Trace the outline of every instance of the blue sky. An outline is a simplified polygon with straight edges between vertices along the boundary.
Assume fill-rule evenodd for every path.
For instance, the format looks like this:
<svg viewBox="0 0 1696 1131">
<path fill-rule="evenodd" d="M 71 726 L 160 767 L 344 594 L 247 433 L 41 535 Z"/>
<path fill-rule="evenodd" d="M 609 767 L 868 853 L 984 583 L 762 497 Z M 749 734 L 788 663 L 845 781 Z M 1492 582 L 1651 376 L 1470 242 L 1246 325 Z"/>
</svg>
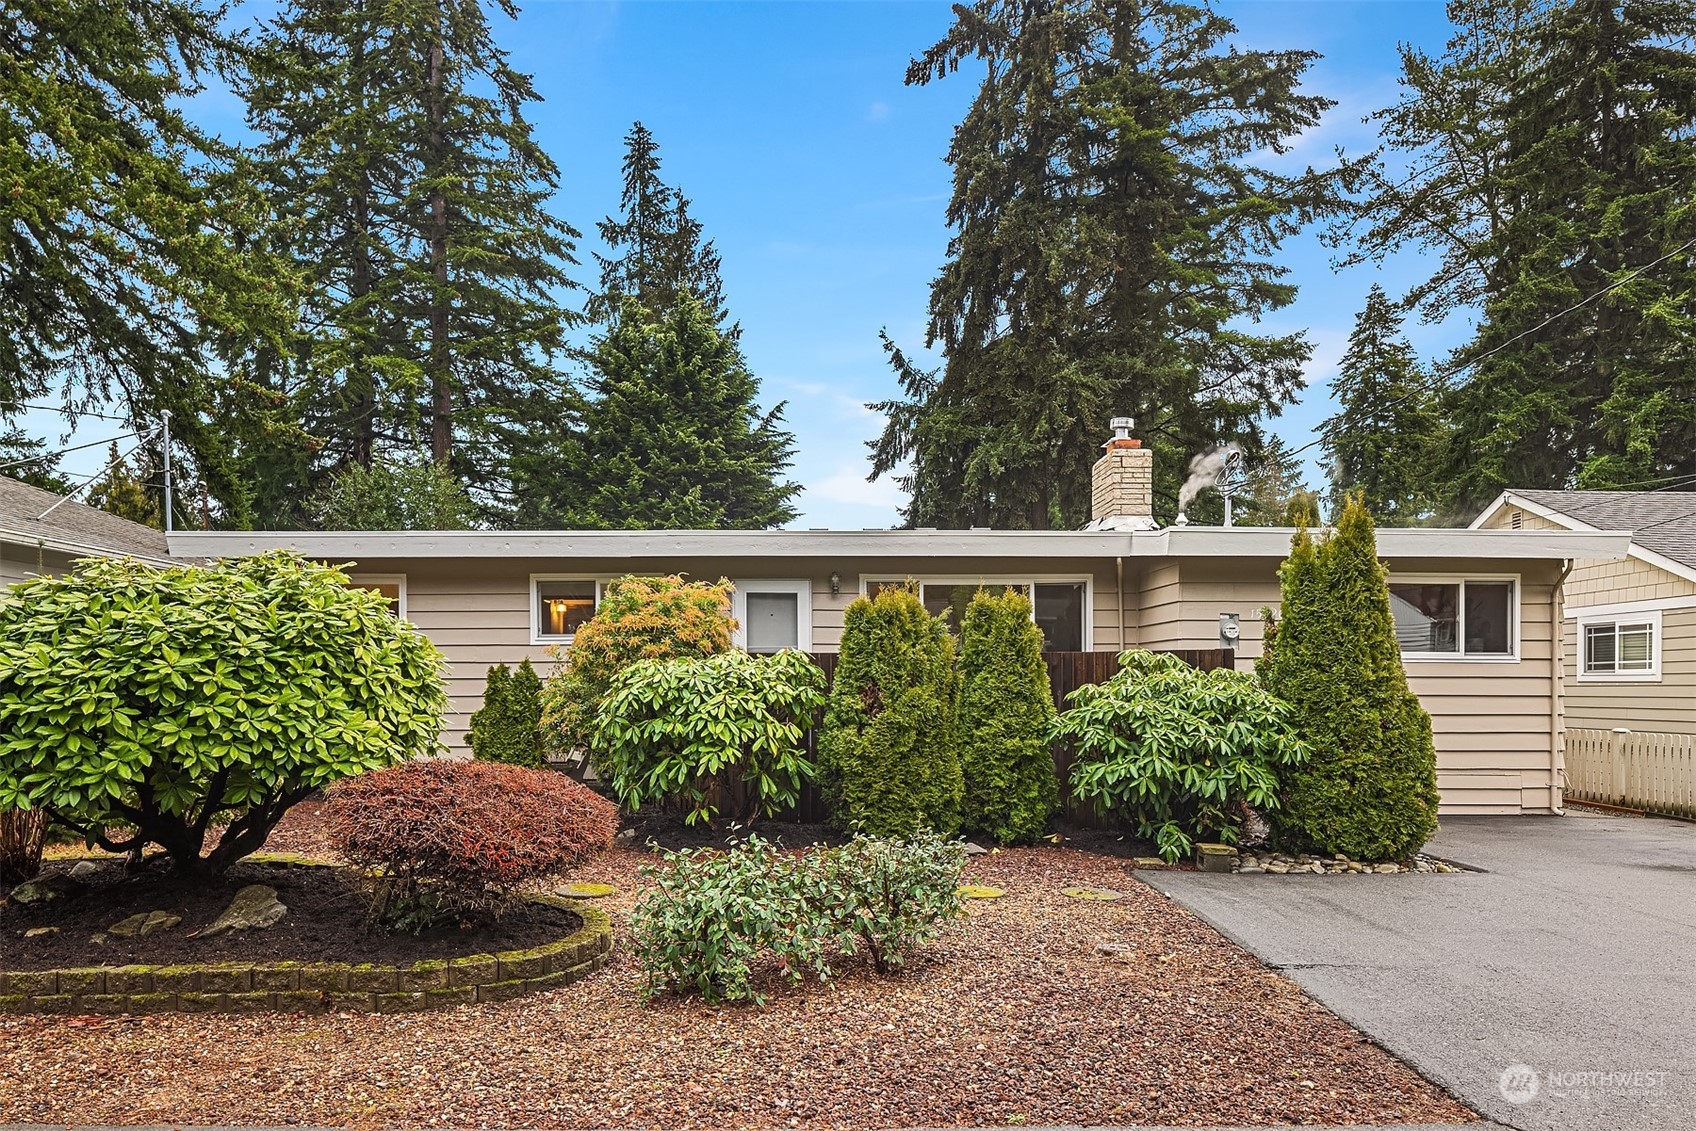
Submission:
<svg viewBox="0 0 1696 1131">
<path fill-rule="evenodd" d="M 719 2 L 531 0 L 515 23 L 496 16 L 495 34 L 545 98 L 530 110 L 539 140 L 563 167 L 555 211 L 585 233 L 578 257 L 592 264 L 594 222 L 616 206 L 623 135 L 638 118 L 656 134 L 667 180 L 683 189 L 722 254 L 729 311 L 743 324 L 745 352 L 769 402 L 783 400 L 800 450 L 791 476 L 804 485 L 797 527 L 888 527 L 902 496 L 888 480 L 868 484 L 865 441 L 879 433 L 881 420 L 863 406 L 896 392 L 877 340 L 882 327 L 909 349 L 922 346 L 928 286 L 945 254 L 948 138 L 976 90 L 968 71 L 919 89 L 902 85 L 907 59 L 936 41 L 951 21 L 949 4 L 932 2 Z M 1339 101 L 1321 126 L 1302 139 L 1292 161 L 1324 160 L 1336 144 L 1356 153 L 1372 147 L 1373 131 L 1359 119 L 1395 97 L 1398 41 L 1438 49 L 1450 31 L 1440 2 L 1254 0 L 1220 5 L 1239 26 L 1243 46 L 1315 49 L 1325 56 L 1311 72 L 1311 89 Z M 1365 293 L 1376 276 L 1394 293 L 1421 274 L 1414 254 L 1385 267 L 1333 272 L 1330 251 L 1310 232 L 1287 244 L 1279 257 L 1301 289 L 1299 301 L 1266 321 L 1273 331 L 1304 330 L 1316 346 L 1308 391 L 1272 427 L 1297 445 L 1331 412 L 1325 389 Z M 196 115 L 228 132 L 240 131 L 239 105 L 214 92 L 196 102 Z M 1408 330 L 1421 354 L 1430 359 L 1458 342 L 1459 328 L 1414 326 Z"/>
</svg>

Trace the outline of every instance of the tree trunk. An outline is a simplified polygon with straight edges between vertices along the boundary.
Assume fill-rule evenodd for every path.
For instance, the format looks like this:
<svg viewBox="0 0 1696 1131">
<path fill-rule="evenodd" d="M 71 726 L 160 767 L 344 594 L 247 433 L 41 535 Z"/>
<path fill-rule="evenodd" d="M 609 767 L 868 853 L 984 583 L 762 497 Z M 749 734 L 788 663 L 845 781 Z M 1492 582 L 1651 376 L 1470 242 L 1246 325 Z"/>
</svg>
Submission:
<svg viewBox="0 0 1696 1131">
<path fill-rule="evenodd" d="M 41 810 L 14 810 L 0 812 L 0 884 L 16 884 L 32 878 L 39 872 L 48 824 L 48 814 Z"/>
<path fill-rule="evenodd" d="M 369 159 L 362 157 L 353 204 L 353 241 L 349 291 L 351 304 L 361 317 L 365 317 L 364 301 L 373 288 L 370 246 L 370 211 L 372 184 Z M 376 377 L 362 351 L 352 359 L 348 376 L 354 383 L 351 459 L 357 465 L 369 469 L 373 461 L 375 427 Z M 355 96 L 365 110 L 364 69 L 364 42 L 361 38 L 354 46 L 353 72 L 358 86 Z"/>
<path fill-rule="evenodd" d="M 430 305 L 430 333 L 429 362 L 432 402 L 432 459 L 445 467 L 451 459 L 452 437 L 451 428 L 452 392 L 449 377 L 447 306 L 449 302 L 447 248 L 448 239 L 447 208 L 444 191 L 438 179 L 432 186 L 430 198 L 430 253 L 434 281 Z M 429 75 L 429 147 L 432 178 L 439 178 L 445 170 L 444 109 L 443 103 L 444 51 L 439 39 L 430 46 Z"/>
</svg>

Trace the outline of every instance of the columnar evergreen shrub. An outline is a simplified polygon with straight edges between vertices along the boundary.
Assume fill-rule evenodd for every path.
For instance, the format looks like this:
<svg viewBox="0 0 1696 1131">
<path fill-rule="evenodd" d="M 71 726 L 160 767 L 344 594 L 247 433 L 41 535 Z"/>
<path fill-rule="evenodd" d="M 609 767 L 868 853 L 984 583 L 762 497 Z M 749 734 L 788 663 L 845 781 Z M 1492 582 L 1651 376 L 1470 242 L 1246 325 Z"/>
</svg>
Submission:
<svg viewBox="0 0 1696 1131">
<path fill-rule="evenodd" d="M 1377 558 L 1372 517 L 1358 498 L 1349 498 L 1331 536 L 1317 544 L 1304 529 L 1296 534 L 1291 555 L 1281 569 L 1282 611 L 1257 669 L 1269 690 L 1294 707 L 1297 728 L 1311 748 L 1313 757 L 1299 770 L 1283 777 L 1283 805 L 1271 815 L 1278 838 L 1291 847 L 1367 860 L 1404 859 L 1414 854 L 1436 830 L 1438 799 L 1431 720 L 1409 688 L 1394 630 L 1385 569 Z"/>
<path fill-rule="evenodd" d="M 589 746 L 599 703 L 614 675 L 634 661 L 707 656 L 728 651 L 735 622 L 729 615 L 732 591 L 727 580 L 713 584 L 687 581 L 676 575 L 661 577 L 624 577 L 607 584 L 593 617 L 578 628 L 569 647 L 549 649 L 561 665 L 545 682 L 542 700 L 543 741 L 562 751 Z"/>
<path fill-rule="evenodd" d="M 1243 804 L 1271 810 L 1278 804 L 1278 785 L 1308 754 L 1293 728 L 1293 709 L 1263 688 L 1253 674 L 1228 670 L 1200 671 L 1173 656 L 1136 650 L 1121 655 L 1119 672 L 1104 684 L 1084 686 L 1070 695 L 1071 707 L 1059 716 L 1053 734 L 1076 749 L 1073 794 L 1135 824 L 1139 834 L 1154 839 L 1162 856 L 1172 860 L 1189 853 L 1198 837 L 1235 844 Z"/>
<path fill-rule="evenodd" d="M 502 663 L 491 667 L 488 672 L 482 707 L 471 715 L 467 743 L 478 759 L 538 768 L 545 765 L 541 746 L 542 682 L 526 657 L 515 670 Z"/>
<path fill-rule="evenodd" d="M 980 590 L 966 608 L 961 637 L 961 688 L 957 720 L 960 759 L 964 782 L 963 827 L 983 831 L 1004 844 L 1032 841 L 1041 834 L 1057 803 L 1058 781 L 1048 739 L 1055 713 L 1049 674 L 1042 656 L 1043 633 L 1032 620 L 1030 599 L 1010 589 L 998 594 Z"/>
<path fill-rule="evenodd" d="M 633 811 L 650 800 L 680 800 L 689 806 L 686 821 L 709 820 L 730 803 L 733 774 L 749 794 L 735 815 L 746 822 L 797 804 L 803 784 L 817 776 L 804 747 L 805 735 L 825 701 L 823 672 L 806 654 L 788 649 L 775 655 L 756 657 L 737 650 L 705 658 L 639 661 L 615 675 L 599 709 L 591 741 L 599 765 L 611 770 L 612 785 L 621 802 Z"/>
<path fill-rule="evenodd" d="M 288 808 L 328 784 L 436 750 L 446 701 L 440 652 L 422 634 L 394 617 L 382 595 L 350 585 L 343 572 L 281 551 L 206 566 L 150 567 L 131 560 L 89 561 L 71 576 L 34 578 L 0 594 L 0 809 L 34 809 L 107 851 L 138 854 L 149 845 L 162 846 L 179 872 L 216 873 L 261 846 Z"/>
<path fill-rule="evenodd" d="M 846 611 L 838 664 L 818 744 L 821 780 L 834 823 L 843 828 L 886 837 L 910 836 L 925 828 L 947 834 L 959 828 L 963 785 L 956 743 L 954 645 L 944 621 L 929 615 L 913 589 L 892 587 L 854 601 Z"/>
</svg>

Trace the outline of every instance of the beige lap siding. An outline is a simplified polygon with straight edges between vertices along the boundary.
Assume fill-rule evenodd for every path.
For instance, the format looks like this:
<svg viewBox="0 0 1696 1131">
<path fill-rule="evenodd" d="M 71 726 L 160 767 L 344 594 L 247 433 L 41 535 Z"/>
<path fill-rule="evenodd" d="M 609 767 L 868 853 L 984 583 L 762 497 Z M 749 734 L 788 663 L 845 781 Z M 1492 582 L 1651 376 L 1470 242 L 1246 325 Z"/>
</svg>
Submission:
<svg viewBox="0 0 1696 1131">
<path fill-rule="evenodd" d="M 1565 652 L 1566 724 L 1569 728 L 1610 730 L 1619 726 L 1635 731 L 1696 735 L 1696 608 L 1664 610 L 1661 614 L 1661 679 L 1656 682 L 1580 681 L 1577 677 L 1578 634 L 1576 618 L 1565 620 Z M 1621 621 L 1631 618 L 1629 613 L 1620 615 Z"/>
</svg>

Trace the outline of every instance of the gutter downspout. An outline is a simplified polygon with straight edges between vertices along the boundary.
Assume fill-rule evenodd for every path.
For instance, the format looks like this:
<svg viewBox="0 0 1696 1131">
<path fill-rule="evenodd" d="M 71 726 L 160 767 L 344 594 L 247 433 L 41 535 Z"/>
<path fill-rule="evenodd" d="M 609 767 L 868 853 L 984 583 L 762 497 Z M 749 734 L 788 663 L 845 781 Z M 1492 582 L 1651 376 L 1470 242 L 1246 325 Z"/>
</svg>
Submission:
<svg viewBox="0 0 1696 1131">
<path fill-rule="evenodd" d="M 1564 583 L 1573 568 L 1573 559 L 1563 559 L 1561 571 L 1551 591 L 1550 601 L 1551 623 L 1551 699 L 1550 714 L 1551 736 L 1551 774 L 1550 799 L 1552 811 L 1564 816 L 1564 742 L 1562 701 L 1564 666 Z"/>
<path fill-rule="evenodd" d="M 1123 653 L 1128 647 L 1126 639 L 1126 613 L 1124 599 L 1124 565 L 1123 556 L 1115 557 L 1118 633 L 1118 650 Z"/>
</svg>

